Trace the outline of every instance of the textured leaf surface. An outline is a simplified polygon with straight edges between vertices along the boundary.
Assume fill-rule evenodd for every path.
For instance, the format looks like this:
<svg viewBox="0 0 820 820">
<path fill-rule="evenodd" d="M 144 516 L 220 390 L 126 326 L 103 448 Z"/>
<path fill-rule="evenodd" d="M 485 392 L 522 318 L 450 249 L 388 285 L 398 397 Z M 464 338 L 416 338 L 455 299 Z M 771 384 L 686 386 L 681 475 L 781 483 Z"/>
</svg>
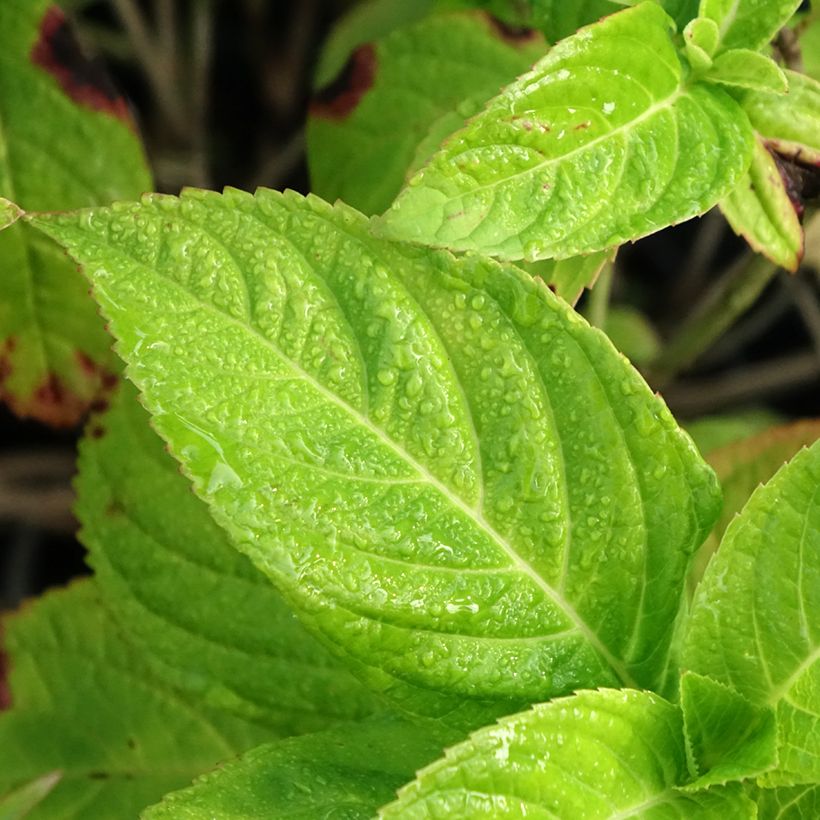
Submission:
<svg viewBox="0 0 820 820">
<path fill-rule="evenodd" d="M 382 804 L 393 799 L 398 788 L 413 778 L 417 770 L 439 756 L 444 746 L 461 738 L 437 726 L 381 719 L 261 746 L 198 781 L 192 787 L 168 796 L 159 804 L 143 814 L 144 820 L 247 820 L 283 817 L 311 820 L 322 817 L 370 820 Z"/>
<path fill-rule="evenodd" d="M 762 138 L 780 153 L 809 164 L 820 164 L 820 82 L 799 73 L 786 71 L 789 81 L 789 94 L 784 95 L 762 92 L 748 92 L 741 97 L 742 106 L 753 126 Z"/>
<path fill-rule="evenodd" d="M 69 32 L 59 11 L 44 0 L 4 0 L 0 7 L 0 194 L 28 209 L 53 210 L 85 207 L 123 198 L 134 198 L 152 186 L 139 145 L 123 101 L 99 82 L 86 63 L 75 61 Z M 56 245 L 20 221 L 0 234 L 0 394 L 17 413 L 57 425 L 74 425 L 107 382 L 106 371 L 115 366 L 107 336 L 87 291 L 87 284 Z"/>
<path fill-rule="evenodd" d="M 718 87 L 683 83 L 681 63 L 672 40 L 672 22 L 658 5 L 648 2 L 613 15 L 553 48 L 535 67 L 496 97 L 466 128 L 454 135 L 410 183 L 383 218 L 382 229 L 393 237 L 461 250 L 477 250 L 511 259 L 562 258 L 612 247 L 704 212 L 732 190 L 751 161 L 752 133 L 736 103 Z"/>
<path fill-rule="evenodd" d="M 363 46 L 354 54 L 345 73 L 313 102 L 307 133 L 308 157 L 313 191 L 331 201 L 339 198 L 368 214 L 379 213 L 388 207 L 401 188 L 419 146 L 431 130 L 435 133 L 420 161 L 425 161 L 445 137 L 462 127 L 467 116 L 475 112 L 503 86 L 528 69 L 545 50 L 543 39 L 533 32 L 515 38 L 489 16 L 480 12 L 440 14 L 397 30 L 376 43 Z"/>
<path fill-rule="evenodd" d="M 271 733 L 212 709 L 199 709 L 149 674 L 135 652 L 121 638 L 97 600 L 93 582 L 86 581 L 49 595 L 5 622 L 5 649 L 9 652 L 12 710 L 0 714 L 0 795 L 56 770 L 63 772 L 59 782 L 29 816 L 33 819 L 70 817 L 76 820 L 131 817 L 171 789 L 181 787 L 219 761 L 271 738 Z"/>
<path fill-rule="evenodd" d="M 593 286 L 604 266 L 614 258 L 614 254 L 611 250 L 583 256 L 577 256 L 562 260 L 541 260 L 523 265 L 524 269 L 545 283 L 559 296 L 571 305 L 576 303 L 585 289 Z"/>
<path fill-rule="evenodd" d="M 633 817 L 648 818 L 754 818 L 754 806 L 737 787 L 687 794 L 675 790 L 689 779 L 680 709 L 653 695 L 629 690 L 588 692 L 536 706 L 530 711 L 503 719 L 499 725 L 478 731 L 467 741 L 447 751 L 445 757 L 421 772 L 417 780 L 399 792 L 399 800 L 381 811 L 383 818 L 485 817 L 584 818 L 590 820 Z"/>
<path fill-rule="evenodd" d="M 797 423 L 772 427 L 754 435 L 748 435 L 708 453 L 707 459 L 716 471 L 723 490 L 723 505 L 720 516 L 711 533 L 699 550 L 694 560 L 690 580 L 693 585 L 699 581 L 709 560 L 716 550 L 724 533 L 731 522 L 743 508 L 756 488 L 773 477 L 775 473 L 803 447 L 812 444 L 820 438 L 820 421 L 806 421 Z"/>
<path fill-rule="evenodd" d="M 753 494 L 740 516 L 732 522 L 695 595 L 684 651 L 684 666 L 730 685 L 754 703 L 775 707 L 778 721 L 779 767 L 765 778 L 770 785 L 817 782 L 820 777 L 820 442 L 799 453 L 767 483 Z"/>
<path fill-rule="evenodd" d="M 542 699 L 581 686 L 620 681 L 662 687 L 670 671 L 669 638 L 678 609 L 686 563 L 715 518 L 718 493 L 714 477 L 661 402 L 603 336 L 519 269 L 372 239 L 365 218 L 344 206 L 333 209 L 317 199 L 260 190 L 256 197 L 238 192 L 147 198 L 140 204 L 36 219 L 84 264 L 154 420 L 222 525 L 340 652 L 371 668 L 371 681 L 388 689 L 397 681 L 455 695 L 457 705 L 474 698 Z"/>
<path fill-rule="evenodd" d="M 744 237 L 755 251 L 762 253 L 777 264 L 793 272 L 797 270 L 802 257 L 804 238 L 800 219 L 775 159 L 761 139 L 757 137 L 751 166 L 735 190 L 719 204 L 721 209 L 735 233 Z"/>
<path fill-rule="evenodd" d="M 132 386 L 122 386 L 109 413 L 93 421 L 80 452 L 77 513 L 82 525 L 81 539 L 88 548 L 102 596 L 130 640 L 155 663 L 158 673 L 200 700 L 253 719 L 283 733 L 314 731 L 336 721 L 360 717 L 375 709 L 374 698 L 305 631 L 266 577 L 231 546 L 223 530 L 214 523 L 206 506 L 190 492 L 190 483 L 179 473 L 177 464 L 163 449 L 163 443 L 149 427 L 147 413 L 137 404 Z"/>
<path fill-rule="evenodd" d="M 700 15 L 713 20 L 718 24 L 720 30 L 721 46 L 723 50 L 741 48 L 758 50 L 767 45 L 790 19 L 801 4 L 801 0 L 701 0 Z"/>
<path fill-rule="evenodd" d="M 820 815 L 820 785 L 789 787 L 773 789 L 761 789 L 756 791 L 758 810 L 758 820 L 813 820 Z"/>
<path fill-rule="evenodd" d="M 729 687 L 705 677 L 692 673 L 686 673 L 681 680 L 680 702 L 683 715 L 687 754 L 691 771 L 696 775 L 696 779 L 684 787 L 689 792 L 733 781 L 748 780 L 775 767 L 777 760 L 777 745 L 775 717 L 772 709 L 756 707 Z"/>
</svg>

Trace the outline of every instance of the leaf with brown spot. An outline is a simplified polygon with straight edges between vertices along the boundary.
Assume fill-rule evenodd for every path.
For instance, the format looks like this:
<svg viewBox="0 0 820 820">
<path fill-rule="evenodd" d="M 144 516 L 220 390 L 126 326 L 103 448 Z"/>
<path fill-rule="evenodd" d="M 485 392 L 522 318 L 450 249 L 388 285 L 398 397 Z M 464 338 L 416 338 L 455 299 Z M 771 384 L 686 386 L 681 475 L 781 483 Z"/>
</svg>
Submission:
<svg viewBox="0 0 820 820">
<path fill-rule="evenodd" d="M 0 396 L 19 415 L 63 427 L 77 424 L 100 394 L 111 389 L 118 366 L 83 277 L 54 243 L 19 219 L 20 210 L 66 210 L 135 197 L 153 186 L 125 102 L 104 79 L 97 64 L 84 58 L 73 42 L 64 16 L 44 0 L 3 0 L 0 4 L 0 124 L 5 150 L 0 152 L 0 198 L 0 248 Z"/>
</svg>

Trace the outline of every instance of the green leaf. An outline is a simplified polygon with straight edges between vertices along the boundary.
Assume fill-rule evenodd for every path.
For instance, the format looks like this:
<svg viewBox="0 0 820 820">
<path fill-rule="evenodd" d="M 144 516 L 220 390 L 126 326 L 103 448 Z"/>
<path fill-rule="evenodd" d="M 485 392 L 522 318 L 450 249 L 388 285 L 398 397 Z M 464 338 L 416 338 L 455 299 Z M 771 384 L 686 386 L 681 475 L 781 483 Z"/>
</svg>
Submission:
<svg viewBox="0 0 820 820">
<path fill-rule="evenodd" d="M 444 746 L 461 738 L 437 725 L 392 719 L 378 719 L 258 747 L 237 760 L 200 779 L 191 787 L 169 795 L 159 804 L 143 813 L 143 820 L 242 820 L 279 817 L 313 819 L 319 817 L 372 818 L 380 806 L 394 798 L 396 790 L 414 777 L 416 771 L 440 755 Z"/>
<path fill-rule="evenodd" d="M 400 791 L 398 801 L 381 810 L 381 818 L 485 817 L 583 818 L 587 820 L 634 817 L 648 818 L 755 818 L 754 805 L 737 786 L 689 794 L 676 790 L 689 779 L 684 746 L 680 709 L 652 694 L 631 690 L 582 692 L 573 697 L 535 706 L 532 710 L 503 719 L 498 725 L 478 731 L 467 741 L 447 751 L 445 757 L 420 772 L 417 780 Z"/>
<path fill-rule="evenodd" d="M 604 251 L 598 253 L 561 260 L 541 260 L 529 263 L 523 263 L 522 266 L 526 271 L 546 284 L 560 297 L 573 306 L 586 288 L 592 288 L 605 265 L 613 260 L 615 255 L 614 251 Z"/>
<path fill-rule="evenodd" d="M 793 71 L 786 71 L 789 84 L 789 95 L 749 91 L 742 95 L 741 103 L 753 126 L 767 144 L 781 154 L 807 164 L 820 164 L 820 82 Z"/>
<path fill-rule="evenodd" d="M 617 305 L 610 308 L 607 312 L 604 329 L 616 348 L 624 354 L 629 360 L 638 365 L 648 364 L 657 356 L 661 348 L 660 337 L 645 315 L 636 309 L 625 305 Z"/>
<path fill-rule="evenodd" d="M 818 782 L 820 774 L 820 590 L 820 441 L 809 449 L 801 451 L 764 486 L 756 490 L 740 515 L 731 523 L 696 592 L 684 648 L 684 666 L 730 685 L 756 705 L 774 707 L 778 719 L 779 768 L 763 778 L 768 786 Z"/>
<path fill-rule="evenodd" d="M 544 32 L 548 40 L 553 43 L 573 34 L 579 29 L 597 21 L 602 17 L 617 11 L 617 3 L 613 0 L 574 0 L 570 3 L 563 0 L 526 0 L 526 4 L 530 7 L 531 18 L 527 19 L 528 23 Z M 508 5 L 515 7 L 515 1 L 508 1 Z"/>
<path fill-rule="evenodd" d="M 690 584 L 693 588 L 700 580 L 711 557 L 715 552 L 728 526 L 741 511 L 756 488 L 773 477 L 775 473 L 803 447 L 813 444 L 820 436 L 820 421 L 804 421 L 786 425 L 776 426 L 727 444 L 709 453 L 707 459 L 718 475 L 723 491 L 723 508 L 714 528 L 696 555 L 690 575 Z"/>
<path fill-rule="evenodd" d="M 805 785 L 801 786 L 772 789 L 758 789 L 755 794 L 758 806 L 758 820 L 815 820 L 820 814 L 820 785 Z"/>
<path fill-rule="evenodd" d="M 177 692 L 154 678 L 144 667 L 138 654 L 124 641 L 98 602 L 93 581 L 82 581 L 63 591 L 53 592 L 4 622 L 6 647 L 10 660 L 11 710 L 0 713 L 0 746 L 3 764 L 0 768 L 0 796 L 57 770 L 62 772 L 61 779 L 28 816 L 32 819 L 64 817 L 93 820 L 103 817 L 132 817 L 171 789 L 179 788 L 220 760 L 272 738 L 269 732 L 216 710 L 195 707 Z"/>
<path fill-rule="evenodd" d="M 613 15 L 553 48 L 534 68 L 502 92 L 466 128 L 454 135 L 402 192 L 380 223 L 383 231 L 393 237 L 461 250 L 475 250 L 511 259 L 563 258 L 609 248 L 704 212 L 732 191 L 749 164 L 753 145 L 751 128 L 735 102 L 718 87 L 686 83 L 672 36 L 673 23 L 656 3 L 648 2 Z"/>
<path fill-rule="evenodd" d="M 4 0 L 0 7 L 0 194 L 25 209 L 54 210 L 85 207 L 138 196 L 152 185 L 124 100 L 106 86 L 95 87 L 76 52 L 61 12 L 45 0 Z M 111 384 L 116 363 L 110 351 L 111 343 L 87 293 L 87 284 L 55 244 L 20 221 L 0 233 L 0 395 L 16 413 L 59 426 L 75 425 L 99 393 Z"/>
<path fill-rule="evenodd" d="M 13 203 L 1 197 L 0 198 L 0 230 L 7 228 L 16 222 L 23 212 Z"/>
<path fill-rule="evenodd" d="M 753 250 L 763 254 L 777 264 L 793 272 L 797 270 L 803 255 L 804 235 L 798 211 L 791 199 L 784 178 L 773 154 L 760 139 L 756 138 L 752 164 L 734 191 L 720 203 L 720 208 L 735 233 L 745 238 Z"/>
<path fill-rule="evenodd" d="M 732 689 L 709 678 L 692 673 L 685 673 L 681 680 L 680 702 L 683 715 L 687 751 L 690 767 L 697 778 L 682 788 L 688 791 L 695 791 L 733 781 L 750 779 L 775 767 L 777 761 L 775 716 L 772 709 L 755 706 Z"/>
<path fill-rule="evenodd" d="M 373 239 L 363 216 L 344 206 L 263 190 L 257 194 L 188 192 L 180 199 L 152 196 L 139 203 L 74 215 L 44 215 L 33 221 L 69 247 L 95 282 L 95 291 L 158 429 L 232 538 L 340 653 L 370 669 L 370 682 L 396 695 L 397 682 L 447 695 L 447 708 L 469 706 L 473 699 L 534 700 L 609 681 L 663 688 L 672 670 L 669 647 L 689 557 L 713 523 L 719 503 L 716 482 L 662 402 L 606 340 L 547 290 L 517 268 Z"/>
<path fill-rule="evenodd" d="M 421 142 L 427 149 L 414 162 L 425 162 L 444 138 L 464 125 L 465 119 L 545 52 L 544 40 L 533 31 L 514 39 L 496 20 L 481 12 L 457 12 L 438 15 L 395 31 L 374 44 L 360 47 L 340 80 L 314 100 L 307 128 L 308 157 L 313 191 L 331 201 L 339 198 L 369 214 L 381 212 L 389 206 L 403 185 L 408 168 L 413 164 Z M 425 139 L 431 131 L 434 139 Z"/>
<path fill-rule="evenodd" d="M 88 548 L 100 592 L 124 632 L 162 677 L 201 701 L 255 720 L 282 734 L 316 731 L 340 720 L 359 718 L 375 709 L 375 699 L 305 631 L 266 577 L 232 547 L 225 534 L 213 521 L 206 506 L 190 492 L 190 485 L 149 426 L 147 413 L 136 403 L 134 388 L 124 385 L 114 398 L 112 410 L 92 422 L 80 453 L 76 513 L 82 525 L 81 539 Z"/>
<path fill-rule="evenodd" d="M 32 810 L 46 798 L 62 777 L 62 772 L 54 771 L 37 778 L 4 796 L 0 796 L 0 820 L 21 820 L 31 814 Z"/>
<path fill-rule="evenodd" d="M 697 17 L 689 22 L 683 32 L 687 59 L 695 71 L 699 73 L 707 71 L 713 64 L 712 57 L 718 46 L 720 35 L 717 23 L 707 18 Z"/>
<path fill-rule="evenodd" d="M 739 48 L 744 49 L 760 50 L 770 42 L 778 32 L 791 18 L 801 4 L 801 0 L 700 0 L 700 16 L 715 21 L 719 27 L 722 51 Z"/>
<path fill-rule="evenodd" d="M 815 8 L 807 20 L 798 23 L 799 39 L 804 70 L 807 75 L 816 81 L 820 81 L 820 15 Z"/>
<path fill-rule="evenodd" d="M 784 95 L 789 87 L 785 72 L 769 57 L 748 49 L 732 49 L 717 56 L 704 76 L 706 80 L 730 86 Z"/>
</svg>

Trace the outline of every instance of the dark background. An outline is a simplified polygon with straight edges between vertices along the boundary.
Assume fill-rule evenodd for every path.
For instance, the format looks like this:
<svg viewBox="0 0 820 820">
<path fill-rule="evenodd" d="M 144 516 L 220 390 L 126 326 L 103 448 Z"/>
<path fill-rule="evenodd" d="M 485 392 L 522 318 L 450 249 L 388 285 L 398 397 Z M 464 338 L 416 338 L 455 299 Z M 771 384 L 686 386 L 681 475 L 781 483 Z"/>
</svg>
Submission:
<svg viewBox="0 0 820 820">
<path fill-rule="evenodd" d="M 91 0 L 66 3 L 83 45 L 103 58 L 112 77 L 133 103 L 159 190 L 175 193 L 184 183 L 219 189 L 226 185 L 252 190 L 258 186 L 310 190 L 304 155 L 304 123 L 311 92 L 312 70 L 325 35 L 350 3 L 339 0 L 190 0 Z M 744 316 L 693 366 L 662 385 L 665 398 L 681 420 L 750 408 L 767 408 L 788 419 L 820 416 L 820 314 L 817 270 L 807 263 L 795 277 L 779 272 Z M 85 571 L 82 549 L 74 537 L 70 483 L 78 431 L 54 432 L 32 422 L 22 421 L 0 407 L 0 610 L 16 606 L 22 599 Z M 613 289 L 613 303 L 633 305 L 646 313 L 663 339 L 674 335 L 685 318 L 703 307 L 712 288 L 732 277 L 732 266 L 742 264 L 747 250 L 716 212 L 627 246 L 620 252 Z M 140 11 L 149 25 L 147 36 L 128 24 L 128 9 Z M 154 68 L 145 69 L 149 54 Z"/>
</svg>

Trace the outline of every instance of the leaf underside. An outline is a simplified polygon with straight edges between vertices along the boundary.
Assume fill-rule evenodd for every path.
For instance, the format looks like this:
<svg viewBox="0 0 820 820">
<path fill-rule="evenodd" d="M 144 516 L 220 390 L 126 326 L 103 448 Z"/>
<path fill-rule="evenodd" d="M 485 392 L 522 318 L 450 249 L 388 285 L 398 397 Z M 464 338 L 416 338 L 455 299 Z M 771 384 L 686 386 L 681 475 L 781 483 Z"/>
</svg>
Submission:
<svg viewBox="0 0 820 820">
<path fill-rule="evenodd" d="M 454 135 L 402 192 L 382 220 L 381 230 L 392 237 L 460 250 L 474 250 L 510 259 L 564 258 L 609 248 L 705 212 L 733 190 L 751 160 L 752 132 L 736 102 L 716 86 L 684 83 L 681 64 L 671 34 L 672 22 L 658 5 L 648 2 L 613 15 L 559 44 L 529 72 L 507 88 L 461 131 Z"/>
<path fill-rule="evenodd" d="M 66 245 L 85 267 L 155 424 L 220 522 L 263 572 L 272 578 L 309 625 L 383 690 L 424 701 L 418 710 L 466 708 L 473 699 L 539 700 L 583 686 L 621 682 L 661 689 L 673 683 L 670 643 L 687 563 L 715 519 L 719 499 L 715 479 L 664 406 L 601 333 L 591 329 L 563 303 L 516 268 L 380 241 L 368 235 L 366 221 L 350 209 L 295 195 L 190 192 L 181 199 L 158 196 L 85 214 L 40 216 L 34 222 Z"/>
</svg>

